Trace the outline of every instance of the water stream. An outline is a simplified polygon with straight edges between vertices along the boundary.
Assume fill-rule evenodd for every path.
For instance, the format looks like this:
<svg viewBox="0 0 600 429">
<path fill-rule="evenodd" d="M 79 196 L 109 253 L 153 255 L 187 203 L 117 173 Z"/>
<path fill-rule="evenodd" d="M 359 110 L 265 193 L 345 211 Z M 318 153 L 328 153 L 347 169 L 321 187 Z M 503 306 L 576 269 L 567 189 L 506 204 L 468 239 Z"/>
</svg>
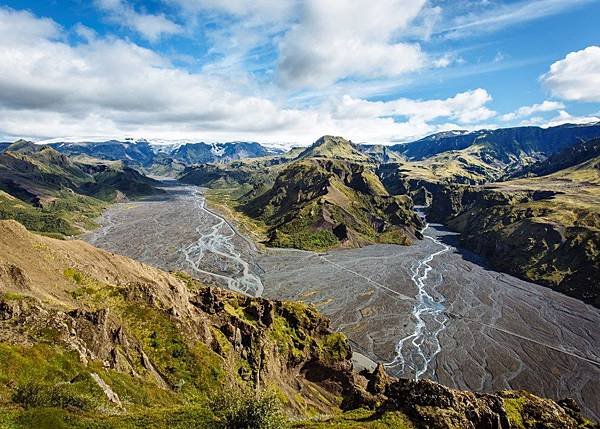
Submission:
<svg viewBox="0 0 600 429">
<path fill-rule="evenodd" d="M 199 215 L 204 220 L 205 216 L 216 219 L 217 223 L 213 225 L 206 232 L 204 223 L 200 222 L 196 229 L 199 239 L 180 250 L 184 253 L 186 260 L 194 272 L 210 276 L 224 282 L 229 289 L 248 295 L 257 297 L 262 295 L 264 289 L 261 279 L 256 275 L 250 272 L 250 265 L 236 249 L 233 239 L 238 234 L 232 226 L 222 217 L 205 208 L 205 198 L 200 191 L 196 190 L 194 196 Z M 241 276 L 234 276 L 233 274 L 225 275 L 202 269 L 202 260 L 208 252 L 214 254 L 236 265 L 241 267 Z"/>
<path fill-rule="evenodd" d="M 433 291 L 436 286 L 443 281 L 442 274 L 437 279 L 437 283 L 429 275 L 433 269 L 430 263 L 438 256 L 449 251 L 451 247 L 443 243 L 433 236 L 426 234 L 430 224 L 426 223 L 425 227 L 422 231 L 424 238 L 436 244 L 439 249 L 418 260 L 411 268 L 411 280 L 417 288 L 417 292 L 411 314 L 415 324 L 413 332 L 399 340 L 395 349 L 396 357 L 385 365 L 390 368 L 394 368 L 404 375 L 408 369 L 417 380 L 427 373 L 437 354 L 442 350 L 439 337 L 441 332 L 445 329 L 448 318 L 445 312 L 444 298 L 440 296 L 435 297 Z M 417 211 L 424 219 L 423 207 L 418 207 Z"/>
</svg>

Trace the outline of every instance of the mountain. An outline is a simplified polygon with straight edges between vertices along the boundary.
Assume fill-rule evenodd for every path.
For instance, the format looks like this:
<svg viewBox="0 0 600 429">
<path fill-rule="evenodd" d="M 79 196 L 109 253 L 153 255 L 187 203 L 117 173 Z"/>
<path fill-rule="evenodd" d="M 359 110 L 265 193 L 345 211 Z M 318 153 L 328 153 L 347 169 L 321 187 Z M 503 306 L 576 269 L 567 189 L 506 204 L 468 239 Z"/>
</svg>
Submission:
<svg viewBox="0 0 600 429">
<path fill-rule="evenodd" d="M 104 162 L 92 159 L 76 161 L 46 145 L 39 145 L 21 140 L 10 145 L 0 156 L 0 207 L 0 219 L 17 219 L 29 228 L 36 231 L 64 235 L 73 235 L 93 226 L 93 219 L 99 216 L 106 204 L 120 198 L 136 198 L 162 192 L 157 188 L 159 182 L 148 178 L 119 162 Z"/>
<path fill-rule="evenodd" d="M 444 223 L 461 234 L 460 240 L 464 246 L 488 258 L 493 267 L 537 283 L 546 285 L 596 306 L 600 306 L 600 242 L 600 156 L 595 156 L 583 162 L 540 177 L 529 177 L 475 187 L 458 185 L 425 185 L 431 193 L 431 206 L 429 215 L 432 220 Z M 576 149 L 569 152 L 576 155 L 571 158 L 556 158 L 557 162 L 539 164 L 534 170 L 545 172 L 553 171 L 565 161 L 567 165 L 583 153 L 582 158 L 587 158 L 597 144 L 593 142 L 579 147 L 589 148 L 590 152 Z"/>
<path fill-rule="evenodd" d="M 583 418 L 575 401 L 567 399 L 556 402 L 521 391 L 503 391 L 493 395 L 454 390 L 427 380 L 415 381 L 389 377 L 381 364 L 373 371 L 354 372 L 350 345 L 344 334 L 332 332 L 328 321 L 312 307 L 297 303 L 250 298 L 224 290 L 210 288 L 185 275 L 167 273 L 138 262 L 103 251 L 77 240 L 62 241 L 32 234 L 15 221 L 0 221 L 0 386 L 0 424 L 7 427 L 134 428 L 173 428 L 196 427 L 249 428 L 317 427 L 364 428 L 394 427 L 401 428 L 523 428 L 527 427 L 598 428 L 597 424 Z"/>
<path fill-rule="evenodd" d="M 99 142 L 65 143 L 52 143 L 50 146 L 62 153 L 73 156 L 78 155 L 86 155 L 103 160 L 122 161 L 135 165 L 145 167 L 149 167 L 153 162 L 155 154 L 148 142 L 144 141 L 125 141 L 109 140 L 111 141 Z"/>
<path fill-rule="evenodd" d="M 174 159 L 188 165 L 208 163 L 222 163 L 245 158 L 263 157 L 271 154 L 270 151 L 258 143 L 252 142 L 229 142 L 227 143 L 212 143 L 214 144 L 201 143 L 185 144 L 172 151 L 169 155 Z"/>
<path fill-rule="evenodd" d="M 368 157 L 357 150 L 355 145 L 340 137 L 326 136 L 318 140 L 282 169 L 269 190 L 245 202 L 239 209 L 248 215 L 265 222 L 269 230 L 269 244 L 278 247 L 290 247 L 312 250 L 323 250 L 340 245 L 354 247 L 376 242 L 408 244 L 418 235 L 422 225 L 420 218 L 412 210 L 412 200 L 402 196 L 390 196 L 377 176 Z"/>
<path fill-rule="evenodd" d="M 309 147 L 304 150 L 298 155 L 296 159 L 318 158 L 335 159 L 339 159 L 356 162 L 369 162 L 369 157 L 360 151 L 360 147 L 342 137 L 328 136 L 323 136 L 317 140 Z"/>
<path fill-rule="evenodd" d="M 470 154 L 491 168 L 503 170 L 505 174 L 519 170 L 533 163 L 543 160 L 547 157 L 579 142 L 593 138 L 600 137 L 600 124 L 577 125 L 568 124 L 550 128 L 528 127 L 509 128 L 493 130 L 482 130 L 471 132 L 447 132 L 435 134 L 414 142 L 391 146 L 390 150 L 395 151 L 412 161 L 422 161 L 437 155 L 453 152 L 460 156 L 463 151 L 468 150 Z M 498 177 L 492 175 L 488 178 L 495 181 Z"/>
<path fill-rule="evenodd" d="M 542 155 L 547 156 L 580 141 L 600 136 L 600 123 L 581 125 L 567 124 L 549 128 L 529 127 L 506 128 L 494 130 L 482 130 L 471 132 L 447 132 L 435 134 L 414 142 L 391 146 L 392 150 L 399 152 L 411 159 L 421 160 L 443 152 L 461 150 L 474 145 L 483 145 L 489 154 L 504 162 L 509 163 L 523 154 L 530 156 Z"/>
<path fill-rule="evenodd" d="M 357 146 L 358 150 L 369 157 L 372 162 L 380 163 L 401 162 L 406 160 L 405 157 L 391 150 L 389 146 L 379 144 L 375 145 L 363 144 L 358 144 Z"/>
<path fill-rule="evenodd" d="M 595 138 L 587 141 L 583 141 L 568 147 L 556 153 L 551 155 L 546 159 L 525 168 L 515 173 L 512 177 L 537 176 L 542 176 L 554 173 L 560 170 L 571 167 L 600 156 L 600 138 Z"/>
<path fill-rule="evenodd" d="M 104 160 L 121 161 L 130 166 L 150 174 L 165 176 L 172 176 L 181 173 L 187 166 L 210 163 L 224 163 L 247 158 L 253 158 L 279 154 L 280 150 L 270 150 L 255 142 L 233 142 L 208 144 L 203 142 L 170 144 L 166 143 L 152 143 L 146 140 L 127 140 L 123 141 L 111 140 L 103 142 L 95 142 L 73 143 L 59 142 L 50 144 L 54 149 L 71 156 L 84 155 Z"/>
</svg>

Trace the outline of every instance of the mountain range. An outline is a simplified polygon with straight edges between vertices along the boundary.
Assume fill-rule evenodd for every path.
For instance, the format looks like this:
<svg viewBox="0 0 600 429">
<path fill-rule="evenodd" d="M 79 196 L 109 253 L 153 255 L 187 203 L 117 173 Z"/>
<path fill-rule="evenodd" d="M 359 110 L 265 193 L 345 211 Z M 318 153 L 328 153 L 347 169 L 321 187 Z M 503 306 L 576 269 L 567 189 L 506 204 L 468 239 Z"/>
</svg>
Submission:
<svg viewBox="0 0 600 429">
<path fill-rule="evenodd" d="M 423 220 L 415 211 L 415 205 L 423 206 L 429 219 L 459 232 L 462 245 L 486 257 L 492 267 L 540 283 L 600 307 L 600 264 L 600 156 L 598 149 L 599 125 L 442 133 L 415 143 L 393 146 L 357 144 L 338 136 L 322 136 L 309 147 L 274 154 L 257 144 L 187 145 L 158 149 L 147 142 L 117 142 L 39 145 L 24 141 L 4 145 L 0 155 L 0 220 L 0 239 L 0 424 L 9 427 L 241 427 L 444 428 L 599 428 L 584 416 L 571 398 L 554 402 L 520 390 L 481 394 L 451 389 L 427 380 L 415 381 L 390 377 L 381 363 L 374 369 L 357 369 L 348 338 L 332 329 L 316 308 L 299 303 L 252 298 L 208 286 L 184 273 L 168 273 L 67 237 L 94 227 L 94 220 L 109 203 L 161 194 L 160 182 L 141 174 L 156 169 L 178 176 L 180 181 L 209 188 L 205 194 L 216 209 L 227 207 L 240 225 L 263 236 L 263 245 L 320 251 L 379 243 L 409 245 L 422 238 Z"/>
<path fill-rule="evenodd" d="M 255 142 L 195 143 L 165 144 L 152 143 L 146 140 L 134 140 L 128 139 L 123 141 L 117 140 L 112 140 L 101 142 L 55 142 L 48 145 L 61 152 L 70 155 L 86 155 L 105 160 L 116 160 L 123 161 L 131 165 L 146 169 L 151 167 L 155 164 L 163 165 L 171 160 L 186 165 L 209 163 L 221 163 L 246 158 L 260 157 L 281 152 L 277 149 L 269 149 Z"/>
<path fill-rule="evenodd" d="M 325 136 L 307 148 L 294 151 L 292 155 L 267 157 L 216 166 L 196 166 L 185 168 L 179 180 L 228 193 L 230 206 L 251 220 L 247 225 L 257 231 L 256 222 L 260 223 L 265 245 L 321 251 L 336 247 L 354 247 L 374 243 L 409 244 L 420 237 L 422 222 L 414 213 L 413 204 L 428 206 L 430 220 L 444 223 L 459 232 L 464 246 L 486 257 L 493 267 L 525 279 L 549 286 L 597 306 L 600 298 L 597 279 L 600 275 L 598 251 L 600 247 L 600 195 L 598 191 L 598 140 L 600 124 L 568 125 L 546 129 L 530 127 L 489 131 L 441 133 L 413 143 L 386 147 L 353 143 L 340 137 Z"/>
</svg>

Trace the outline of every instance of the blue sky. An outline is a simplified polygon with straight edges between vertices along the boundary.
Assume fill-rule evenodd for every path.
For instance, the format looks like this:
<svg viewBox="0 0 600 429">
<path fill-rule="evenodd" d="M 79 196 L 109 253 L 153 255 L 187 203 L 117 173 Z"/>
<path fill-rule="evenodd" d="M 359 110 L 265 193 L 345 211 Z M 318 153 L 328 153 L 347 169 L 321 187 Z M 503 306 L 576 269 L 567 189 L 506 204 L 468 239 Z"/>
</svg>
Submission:
<svg viewBox="0 0 600 429">
<path fill-rule="evenodd" d="M 597 121 L 600 114 L 600 0 L 327 0 L 100 0 L 0 1 L 0 137 L 7 140 L 22 137 L 38 140 L 65 138 L 81 140 L 109 137 L 132 137 L 171 140 L 255 140 L 267 143 L 308 144 L 323 134 L 341 134 L 356 141 L 383 142 L 409 141 L 437 131 Z"/>
</svg>

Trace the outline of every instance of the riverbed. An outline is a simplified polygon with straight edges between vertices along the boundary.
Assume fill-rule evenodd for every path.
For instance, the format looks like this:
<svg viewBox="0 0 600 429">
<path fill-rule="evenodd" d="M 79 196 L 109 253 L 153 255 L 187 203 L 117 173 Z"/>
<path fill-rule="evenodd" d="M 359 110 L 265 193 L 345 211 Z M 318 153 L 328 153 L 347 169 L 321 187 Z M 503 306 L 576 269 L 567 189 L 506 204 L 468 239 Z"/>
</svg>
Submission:
<svg viewBox="0 0 600 429">
<path fill-rule="evenodd" d="M 209 208 L 198 188 L 169 183 L 166 196 L 115 205 L 105 213 L 100 221 L 102 227 L 84 238 L 95 245 L 171 271 L 183 271 L 206 282 L 250 295 L 278 299 L 292 299 L 314 304 L 331 319 L 333 328 L 345 332 L 356 350 L 375 361 L 385 363 L 391 374 L 414 378 L 429 378 L 450 386 L 488 392 L 507 388 L 526 389 L 538 394 L 558 399 L 568 396 L 576 399 L 591 417 L 600 418 L 600 310 L 546 288 L 489 269 L 484 261 L 457 245 L 457 236 L 440 225 L 430 225 L 423 231 L 426 238 L 411 246 L 376 245 L 363 248 L 331 251 L 326 254 L 280 249 L 258 252 L 253 243 L 240 235 L 231 223 Z"/>
</svg>

